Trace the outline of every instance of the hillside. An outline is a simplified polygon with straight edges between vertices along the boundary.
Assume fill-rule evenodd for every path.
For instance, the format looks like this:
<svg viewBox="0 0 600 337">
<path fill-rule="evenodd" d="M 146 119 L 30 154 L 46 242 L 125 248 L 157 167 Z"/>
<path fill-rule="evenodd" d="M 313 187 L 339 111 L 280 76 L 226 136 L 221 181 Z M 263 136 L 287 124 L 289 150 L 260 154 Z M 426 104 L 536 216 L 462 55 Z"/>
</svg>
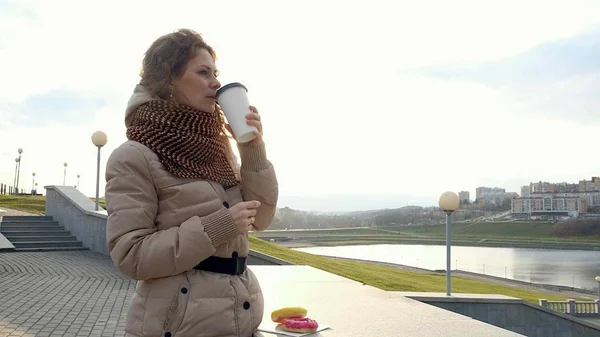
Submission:
<svg viewBox="0 0 600 337">
<path fill-rule="evenodd" d="M 390 225 L 426 224 L 430 225 L 444 223 L 445 219 L 445 214 L 437 207 L 407 206 L 395 209 L 386 209 L 352 212 L 332 214 L 327 214 L 295 210 L 287 207 L 277 209 L 276 218 L 271 227 L 274 229 L 310 229 L 333 228 L 360 227 L 370 227 Z M 485 212 L 473 210 L 459 210 L 453 216 L 456 221 L 472 220 L 483 215 L 491 215 L 495 212 Z"/>
</svg>

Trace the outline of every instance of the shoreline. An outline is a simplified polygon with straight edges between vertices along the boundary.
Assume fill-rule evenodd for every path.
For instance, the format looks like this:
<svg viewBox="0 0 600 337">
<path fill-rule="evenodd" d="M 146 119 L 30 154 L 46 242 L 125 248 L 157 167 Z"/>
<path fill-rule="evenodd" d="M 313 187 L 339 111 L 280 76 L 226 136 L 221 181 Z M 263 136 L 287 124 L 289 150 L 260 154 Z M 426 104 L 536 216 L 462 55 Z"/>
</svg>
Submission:
<svg viewBox="0 0 600 337">
<path fill-rule="evenodd" d="M 401 240 L 372 240 L 366 239 L 357 241 L 356 237 L 349 237 L 345 240 L 342 239 L 338 240 L 310 240 L 302 239 L 280 240 L 270 241 L 268 237 L 255 236 L 258 238 L 284 247 L 291 248 L 325 247 L 342 246 L 367 245 L 420 245 L 445 246 L 445 240 L 437 239 L 425 239 L 413 240 L 409 239 Z M 503 242 L 501 239 L 495 239 L 483 239 L 478 241 L 452 240 L 452 246 L 475 247 L 506 248 L 540 249 L 557 250 L 571 250 L 600 251 L 600 242 L 596 242 L 589 244 L 582 244 L 570 242 L 534 241 L 518 241 L 508 240 Z"/>
</svg>

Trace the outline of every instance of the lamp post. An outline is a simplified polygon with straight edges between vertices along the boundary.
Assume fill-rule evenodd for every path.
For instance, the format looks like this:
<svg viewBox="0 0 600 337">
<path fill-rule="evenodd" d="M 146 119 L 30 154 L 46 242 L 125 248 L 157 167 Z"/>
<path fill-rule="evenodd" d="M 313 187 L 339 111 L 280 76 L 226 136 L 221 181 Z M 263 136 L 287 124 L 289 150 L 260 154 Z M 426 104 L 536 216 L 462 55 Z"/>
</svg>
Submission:
<svg viewBox="0 0 600 337">
<path fill-rule="evenodd" d="M 16 189 L 18 195 L 19 193 L 19 185 L 20 175 L 21 157 L 22 152 L 23 154 L 23 150 L 22 148 L 18 148 L 19 157 L 18 158 L 18 167 L 16 185 Z"/>
<path fill-rule="evenodd" d="M 32 174 L 32 195 L 34 194 L 35 182 L 35 178 L 36 174 L 34 171 Z"/>
<path fill-rule="evenodd" d="M 598 291 L 598 298 L 600 302 L 600 276 L 596 276 L 595 279 L 598 283 L 599 284 Z"/>
<path fill-rule="evenodd" d="M 13 194 L 17 194 L 16 188 L 17 186 L 17 177 L 18 165 L 20 160 L 19 158 L 15 158 L 15 173 L 13 183 Z"/>
<path fill-rule="evenodd" d="M 35 195 L 37 195 L 37 189 L 38 183 L 37 182 L 34 184 L 35 188 L 34 189 Z"/>
<path fill-rule="evenodd" d="M 444 192 L 439 199 L 439 206 L 446 214 L 446 295 L 450 297 L 451 291 L 451 214 L 458 209 L 460 201 L 458 195 L 453 192 Z"/>
<path fill-rule="evenodd" d="M 76 187 L 78 188 L 80 185 L 80 174 L 78 174 L 77 177 L 77 183 Z"/>
<path fill-rule="evenodd" d="M 98 148 L 97 157 L 97 168 L 96 191 L 96 197 L 95 210 L 98 211 L 99 209 L 99 191 L 100 169 L 101 149 L 107 142 L 107 135 L 102 131 L 97 131 L 92 134 L 91 139 L 93 144 Z"/>
<path fill-rule="evenodd" d="M 68 165 L 68 163 L 66 162 L 63 164 L 64 168 L 63 182 L 63 186 L 66 186 L 66 169 Z"/>
</svg>

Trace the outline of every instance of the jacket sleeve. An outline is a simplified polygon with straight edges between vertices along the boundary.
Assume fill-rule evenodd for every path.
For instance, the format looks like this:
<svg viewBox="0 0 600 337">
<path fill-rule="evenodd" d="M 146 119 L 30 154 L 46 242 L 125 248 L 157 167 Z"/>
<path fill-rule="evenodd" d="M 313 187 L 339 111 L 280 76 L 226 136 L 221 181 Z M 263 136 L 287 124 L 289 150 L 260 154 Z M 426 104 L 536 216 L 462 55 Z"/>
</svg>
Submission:
<svg viewBox="0 0 600 337">
<path fill-rule="evenodd" d="M 237 236 L 237 230 L 228 210 L 224 208 L 204 217 L 194 216 L 177 226 L 164 230 L 158 230 L 155 221 L 158 209 L 158 199 L 156 189 L 145 156 L 138 148 L 127 144 L 113 151 L 108 161 L 106 171 L 106 191 L 105 195 L 108 217 L 106 228 L 106 239 L 111 258 L 116 267 L 124 274 L 136 280 L 143 280 L 176 275 L 191 269 L 201 261 L 214 254 L 217 246 Z"/>
<path fill-rule="evenodd" d="M 251 230 L 258 231 L 266 230 L 271 224 L 275 214 L 278 198 L 278 183 L 275 171 L 271 162 L 267 159 L 264 142 L 261 146 L 253 146 L 239 143 L 238 147 L 241 159 L 241 166 L 240 171 L 242 186 L 242 196 L 245 201 L 256 200 L 260 201 L 261 205 L 258 209 L 254 224 Z"/>
</svg>

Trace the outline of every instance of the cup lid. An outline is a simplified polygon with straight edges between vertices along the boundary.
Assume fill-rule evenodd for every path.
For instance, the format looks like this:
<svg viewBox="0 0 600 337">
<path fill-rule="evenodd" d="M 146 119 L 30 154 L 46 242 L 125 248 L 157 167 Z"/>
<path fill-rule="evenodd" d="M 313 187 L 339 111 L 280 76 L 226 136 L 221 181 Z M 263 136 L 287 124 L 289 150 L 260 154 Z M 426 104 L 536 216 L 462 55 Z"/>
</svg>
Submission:
<svg viewBox="0 0 600 337">
<path fill-rule="evenodd" d="M 241 87 L 248 91 L 248 89 L 242 84 L 238 82 L 233 82 L 223 86 L 217 90 L 216 97 L 214 98 L 218 98 L 219 95 L 226 90 L 230 88 L 237 87 Z"/>
</svg>

